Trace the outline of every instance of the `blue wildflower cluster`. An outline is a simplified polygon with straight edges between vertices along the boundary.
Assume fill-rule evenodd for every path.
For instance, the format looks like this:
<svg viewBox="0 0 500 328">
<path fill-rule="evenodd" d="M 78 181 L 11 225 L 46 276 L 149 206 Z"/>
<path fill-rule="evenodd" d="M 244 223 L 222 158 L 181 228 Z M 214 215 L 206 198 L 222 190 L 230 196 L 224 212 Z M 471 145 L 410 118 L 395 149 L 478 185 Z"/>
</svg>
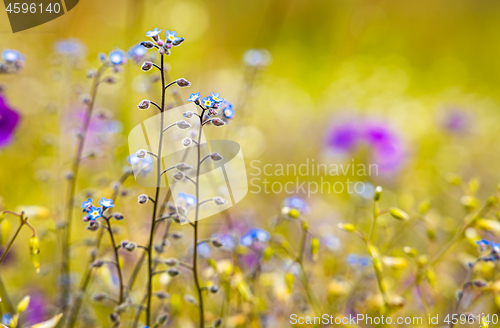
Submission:
<svg viewBox="0 0 500 328">
<path fill-rule="evenodd" d="M 93 205 L 93 202 L 92 198 L 88 198 L 87 200 L 82 202 L 81 207 L 86 214 L 86 215 L 83 220 L 86 222 L 90 220 L 93 221 L 103 216 L 103 213 L 109 208 L 115 207 L 112 199 L 108 199 L 104 197 L 102 197 L 98 202 L 101 207 L 97 207 Z"/>
<path fill-rule="evenodd" d="M 233 107 L 233 104 L 221 97 L 219 93 L 213 92 L 208 96 L 202 97 L 201 92 L 197 92 L 191 94 L 187 99 L 187 101 L 192 102 L 196 105 L 201 107 L 207 110 L 207 117 L 214 117 L 218 116 L 223 120 L 212 120 L 212 123 L 217 126 L 228 122 L 228 120 L 233 118 L 235 114 Z"/>
<path fill-rule="evenodd" d="M 170 50 L 172 46 L 179 46 L 185 39 L 182 37 L 178 37 L 176 32 L 168 30 L 166 32 L 166 39 L 162 40 L 160 37 L 162 30 L 157 27 L 156 26 L 153 30 L 147 31 L 146 36 L 152 38 L 153 42 L 147 41 L 141 42 L 141 44 L 144 48 L 149 49 L 153 48 L 153 47 L 157 48 L 159 53 L 162 54 L 170 55 Z"/>
</svg>

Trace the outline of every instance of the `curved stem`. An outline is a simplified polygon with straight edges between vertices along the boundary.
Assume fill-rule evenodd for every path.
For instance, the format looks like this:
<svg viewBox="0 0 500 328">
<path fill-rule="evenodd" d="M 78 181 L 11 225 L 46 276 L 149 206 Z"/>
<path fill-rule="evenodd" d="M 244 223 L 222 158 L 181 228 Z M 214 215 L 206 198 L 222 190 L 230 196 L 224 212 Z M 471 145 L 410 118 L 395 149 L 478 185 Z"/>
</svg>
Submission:
<svg viewBox="0 0 500 328">
<path fill-rule="evenodd" d="M 22 228 L 25 223 L 25 219 L 21 218 L 21 222 L 19 226 L 14 235 L 8 244 L 5 250 L 0 258 L 0 264 L 2 263 L 6 256 L 13 244 L 20 232 Z"/>
<path fill-rule="evenodd" d="M 73 176 L 69 182 L 68 191 L 68 196 L 66 208 L 66 220 L 63 229 L 62 252 L 62 264 L 61 268 L 62 280 L 62 298 L 61 302 L 62 306 L 62 312 L 65 314 L 68 308 L 70 289 L 69 283 L 70 261 L 70 251 L 69 242 L 71 235 L 71 227 L 74 204 L 74 199 L 76 190 L 76 186 L 81 160 L 84 147 L 92 115 L 97 94 L 100 77 L 107 67 L 106 62 L 98 70 L 93 80 L 91 100 L 88 106 L 84 123 L 81 133 L 78 138 L 77 147 L 72 166 L 72 172 Z"/>
</svg>

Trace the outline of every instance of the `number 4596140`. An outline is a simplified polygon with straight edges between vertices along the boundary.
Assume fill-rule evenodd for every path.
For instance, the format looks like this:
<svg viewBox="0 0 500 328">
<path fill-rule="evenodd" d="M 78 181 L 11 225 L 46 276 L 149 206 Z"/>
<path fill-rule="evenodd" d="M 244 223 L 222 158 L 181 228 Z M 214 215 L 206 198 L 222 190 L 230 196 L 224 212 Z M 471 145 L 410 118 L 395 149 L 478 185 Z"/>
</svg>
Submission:
<svg viewBox="0 0 500 328">
<path fill-rule="evenodd" d="M 44 11 L 43 4 L 39 4 L 33 3 L 30 4 L 26 3 L 9 3 L 9 4 L 6 9 L 7 12 L 12 13 L 38 13 L 36 12 L 41 13 L 46 12 L 50 13 L 54 12 L 55 13 L 59 13 L 61 8 L 59 3 L 55 3 L 53 4 L 49 3 L 45 9 Z"/>
</svg>

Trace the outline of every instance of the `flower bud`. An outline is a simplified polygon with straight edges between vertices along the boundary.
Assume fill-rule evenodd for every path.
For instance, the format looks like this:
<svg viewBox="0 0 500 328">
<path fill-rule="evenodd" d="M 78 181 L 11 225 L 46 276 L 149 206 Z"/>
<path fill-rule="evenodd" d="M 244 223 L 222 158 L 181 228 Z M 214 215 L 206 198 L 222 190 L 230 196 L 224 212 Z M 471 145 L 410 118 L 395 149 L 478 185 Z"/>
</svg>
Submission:
<svg viewBox="0 0 500 328">
<path fill-rule="evenodd" d="M 389 211 L 390 215 L 396 219 L 403 221 L 406 221 L 410 219 L 407 213 L 397 208 L 390 208 Z"/>
<path fill-rule="evenodd" d="M 185 163 L 180 163 L 176 165 L 176 169 L 180 171 L 186 171 L 191 169 L 193 167 Z"/>
<path fill-rule="evenodd" d="M 103 266 L 104 264 L 105 263 L 101 260 L 97 260 L 93 262 L 92 265 L 93 268 L 99 268 Z"/>
<path fill-rule="evenodd" d="M 216 320 L 215 319 L 213 326 L 215 327 L 213 328 L 218 328 L 222 325 L 222 321 L 223 322 L 221 318 L 220 318 Z"/>
<path fill-rule="evenodd" d="M 29 246 L 30 256 L 32 262 L 38 273 L 40 265 L 39 259 L 40 247 L 40 242 L 37 236 L 35 235 L 30 238 L 29 242 Z"/>
<path fill-rule="evenodd" d="M 22 313 L 28 308 L 30 301 L 30 296 L 25 296 L 18 304 L 16 309 L 17 313 Z"/>
<path fill-rule="evenodd" d="M 145 42 L 141 42 L 141 45 L 146 48 L 149 49 L 153 48 L 154 47 L 154 43 L 150 41 L 143 41 Z"/>
<path fill-rule="evenodd" d="M 158 326 L 165 324 L 165 322 L 166 322 L 168 318 L 168 314 L 167 313 L 163 313 L 165 314 L 162 314 L 157 317 L 156 324 Z"/>
<path fill-rule="evenodd" d="M 184 113 L 183 114 L 184 117 L 189 119 L 190 118 L 195 114 L 191 111 L 188 111 Z"/>
<path fill-rule="evenodd" d="M 184 300 L 188 303 L 194 304 L 194 305 L 198 306 L 198 301 L 191 295 L 187 294 L 185 295 L 184 296 Z"/>
<path fill-rule="evenodd" d="M 113 313 L 110 313 L 110 320 L 113 322 L 118 322 L 119 320 L 119 314 L 115 312 L 111 312 Z"/>
<path fill-rule="evenodd" d="M 172 277 L 174 277 L 178 275 L 179 273 L 179 271 L 175 268 L 169 268 L 167 271 L 168 274 Z"/>
<path fill-rule="evenodd" d="M 96 293 L 92 295 L 92 300 L 95 301 L 101 301 L 106 299 L 106 294 L 102 293 Z"/>
<path fill-rule="evenodd" d="M 137 106 L 140 110 L 144 110 L 149 108 L 151 103 L 150 100 L 144 99 L 146 100 L 142 100 Z"/>
<path fill-rule="evenodd" d="M 317 258 L 320 248 L 320 242 L 318 238 L 315 237 L 311 239 L 311 246 L 310 244 L 311 250 L 311 254 L 312 254 L 314 259 L 318 259 Z"/>
<path fill-rule="evenodd" d="M 175 258 L 169 258 L 165 260 L 164 263 L 169 266 L 177 266 L 179 264 L 179 260 Z"/>
<path fill-rule="evenodd" d="M 466 210 L 470 211 L 474 209 L 479 205 L 479 201 L 474 197 L 472 196 L 462 196 L 460 200 L 461 203 Z"/>
<path fill-rule="evenodd" d="M 216 205 L 223 205 L 227 203 L 227 201 L 226 200 L 222 198 L 217 196 L 218 197 L 214 197 L 213 200 Z"/>
<path fill-rule="evenodd" d="M 215 161 L 222 160 L 222 156 L 216 152 L 214 152 L 210 154 L 211 159 Z"/>
<path fill-rule="evenodd" d="M 141 69 L 144 71 L 148 71 L 153 67 L 153 63 L 149 61 L 147 61 L 143 63 Z"/>
<path fill-rule="evenodd" d="M 177 232 L 171 234 L 172 238 L 178 240 L 176 239 L 180 239 L 182 238 L 182 234 Z"/>
<path fill-rule="evenodd" d="M 474 280 L 472 283 L 474 286 L 479 288 L 486 287 L 487 285 L 487 283 L 485 281 L 481 280 Z"/>
<path fill-rule="evenodd" d="M 220 288 L 216 285 L 212 285 L 209 287 L 209 291 L 214 294 L 218 292 Z"/>
<path fill-rule="evenodd" d="M 88 225 L 87 228 L 88 230 L 93 231 L 97 231 L 100 227 L 100 222 L 97 220 L 91 220 Z"/>
<path fill-rule="evenodd" d="M 377 186 L 375 189 L 374 196 L 373 198 L 375 202 L 377 202 L 381 199 L 383 188 L 381 186 Z"/>
<path fill-rule="evenodd" d="M 86 77 L 89 78 L 93 78 L 96 74 L 96 70 L 94 69 L 89 69 L 88 71 L 87 69 Z"/>
<path fill-rule="evenodd" d="M 215 118 L 211 120 L 211 123 L 215 126 L 221 126 L 225 125 L 225 122 L 219 118 Z"/>
<path fill-rule="evenodd" d="M 188 215 L 188 211 L 184 206 L 180 205 L 178 206 L 177 207 L 177 211 L 180 215 L 185 216 L 186 216 Z"/>
<path fill-rule="evenodd" d="M 112 216 L 114 219 L 119 221 L 124 219 L 124 217 L 121 213 L 117 212 L 115 213 L 113 213 Z"/>
<path fill-rule="evenodd" d="M 134 242 L 129 242 L 128 244 L 123 247 L 128 251 L 131 252 L 137 249 L 137 244 Z"/>
<path fill-rule="evenodd" d="M 170 298 L 169 297 L 169 294 L 163 291 L 157 291 L 159 292 L 155 292 L 154 294 L 157 298 L 161 300 L 166 299 Z"/>
<path fill-rule="evenodd" d="M 191 124 L 188 123 L 182 120 L 177 122 L 176 123 L 177 127 L 181 129 L 186 129 L 191 127 Z"/>
<path fill-rule="evenodd" d="M 419 255 L 418 254 L 417 250 L 414 249 L 408 246 L 404 246 L 406 247 L 403 247 L 403 251 L 409 256 L 413 258 L 414 258 Z"/>
<path fill-rule="evenodd" d="M 193 140 L 191 138 L 187 137 L 183 139 L 182 142 L 183 146 L 187 147 L 191 145 L 193 142 Z"/>
<path fill-rule="evenodd" d="M 174 179 L 179 180 L 183 180 L 185 177 L 184 173 L 183 173 L 179 171 L 174 174 L 173 175 Z"/>
<path fill-rule="evenodd" d="M 343 230 L 348 232 L 352 232 L 356 231 L 356 227 L 352 224 L 346 223 L 339 223 L 337 227 Z"/>
<path fill-rule="evenodd" d="M 105 83 L 112 84 L 116 83 L 119 81 L 113 76 L 109 76 L 105 78 L 104 81 Z"/>
<path fill-rule="evenodd" d="M 188 87 L 192 84 L 189 81 L 183 78 L 181 78 L 176 80 L 176 84 L 180 87 Z"/>
<path fill-rule="evenodd" d="M 218 238 L 213 238 L 212 240 L 211 238 L 211 243 L 214 247 L 219 248 L 224 246 L 224 243 Z"/>
<path fill-rule="evenodd" d="M 138 203 L 141 204 L 145 204 L 147 203 L 149 198 L 148 197 L 146 194 L 142 194 L 138 196 Z"/>
<path fill-rule="evenodd" d="M 300 211 L 294 208 L 292 208 L 288 211 L 287 216 L 293 219 L 296 219 L 300 217 Z"/>
</svg>

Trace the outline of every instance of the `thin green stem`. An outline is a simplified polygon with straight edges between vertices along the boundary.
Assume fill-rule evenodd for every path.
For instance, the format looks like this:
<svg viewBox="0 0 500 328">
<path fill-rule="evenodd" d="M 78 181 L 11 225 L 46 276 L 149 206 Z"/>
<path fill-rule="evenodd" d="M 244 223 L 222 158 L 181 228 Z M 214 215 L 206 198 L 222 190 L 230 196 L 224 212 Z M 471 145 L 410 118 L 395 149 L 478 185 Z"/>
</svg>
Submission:
<svg viewBox="0 0 500 328">
<path fill-rule="evenodd" d="M 5 250 L 0 258 L 0 264 L 2 263 L 6 256 L 13 244 L 20 232 L 25 223 L 23 218 L 22 220 L 21 218 L 21 222 L 19 226 L 14 235 L 8 244 Z"/>
<path fill-rule="evenodd" d="M 297 263 L 301 266 L 300 275 L 302 284 L 306 292 L 307 298 L 308 296 L 309 301 L 313 307 L 315 314 L 319 316 L 322 313 L 320 304 L 310 286 L 308 278 L 303 263 L 303 253 L 304 255 L 308 231 L 305 223 L 302 223 L 302 227 L 300 241 L 296 259 Z"/>
<path fill-rule="evenodd" d="M 71 235 L 71 227 L 75 197 L 77 180 L 84 147 L 89 128 L 97 94 L 100 77 L 107 67 L 107 64 L 103 64 L 98 70 L 93 80 L 92 87 L 91 99 L 87 109 L 85 121 L 77 142 L 77 149 L 73 160 L 72 169 L 73 176 L 71 177 L 68 188 L 68 196 L 66 210 L 66 220 L 63 229 L 62 252 L 62 265 L 61 269 L 62 281 L 62 295 L 61 304 L 63 313 L 67 312 L 69 301 L 70 287 L 69 283 L 70 261 L 70 251 L 69 242 Z"/>
</svg>

